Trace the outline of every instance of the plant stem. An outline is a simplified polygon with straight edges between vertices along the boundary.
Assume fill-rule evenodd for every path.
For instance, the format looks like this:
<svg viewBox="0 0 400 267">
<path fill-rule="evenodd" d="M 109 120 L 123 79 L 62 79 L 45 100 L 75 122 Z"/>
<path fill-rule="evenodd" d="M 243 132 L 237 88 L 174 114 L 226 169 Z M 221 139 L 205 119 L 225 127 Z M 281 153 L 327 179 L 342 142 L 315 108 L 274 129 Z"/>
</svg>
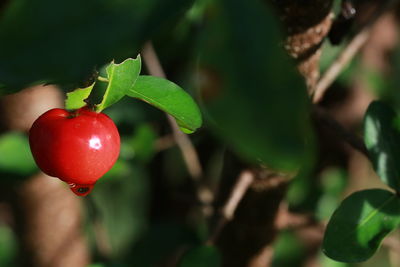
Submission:
<svg viewBox="0 0 400 267">
<path fill-rule="evenodd" d="M 207 241 L 207 244 L 210 245 L 214 244 L 218 237 L 221 231 L 228 222 L 233 219 L 235 211 L 239 203 L 242 199 L 250 186 L 254 180 L 254 174 L 248 170 L 243 170 L 239 176 L 236 183 L 233 188 L 230 195 L 225 204 L 222 208 L 220 213 L 220 217 L 217 221 L 216 225 L 212 233 Z"/>
<path fill-rule="evenodd" d="M 181 132 L 175 120 L 171 115 L 167 115 L 168 120 L 172 130 L 173 136 L 177 144 L 180 149 L 186 165 L 191 176 L 196 185 L 197 192 L 197 196 L 204 208 L 203 213 L 209 213 L 210 207 L 214 197 L 212 191 L 201 183 L 201 179 L 203 175 L 203 173 L 199 158 L 196 150 L 187 135 Z M 151 42 L 147 42 L 144 46 L 142 50 L 142 54 L 143 60 L 148 70 L 151 75 L 159 77 L 166 78 L 166 75 L 161 65 L 153 46 Z"/>
<path fill-rule="evenodd" d="M 313 117 L 319 121 L 319 122 L 332 130 L 332 132 L 339 136 L 341 140 L 346 141 L 349 145 L 363 154 L 369 159 L 369 154 L 367 148 L 366 149 L 363 139 L 358 136 L 344 128 L 344 127 L 329 115 L 326 111 L 321 108 L 314 106 L 312 113 Z"/>
<path fill-rule="evenodd" d="M 368 40 L 371 33 L 372 28 L 381 16 L 387 12 L 394 4 L 398 2 L 397 0 L 388 0 L 379 8 L 375 12 L 365 25 L 362 26 L 360 30 L 343 50 L 336 59 L 325 72 L 318 82 L 315 88 L 313 96 L 313 103 L 318 103 L 322 100 L 324 95 L 327 90 L 332 84 L 343 70 L 345 66 L 349 63 Z"/>
</svg>

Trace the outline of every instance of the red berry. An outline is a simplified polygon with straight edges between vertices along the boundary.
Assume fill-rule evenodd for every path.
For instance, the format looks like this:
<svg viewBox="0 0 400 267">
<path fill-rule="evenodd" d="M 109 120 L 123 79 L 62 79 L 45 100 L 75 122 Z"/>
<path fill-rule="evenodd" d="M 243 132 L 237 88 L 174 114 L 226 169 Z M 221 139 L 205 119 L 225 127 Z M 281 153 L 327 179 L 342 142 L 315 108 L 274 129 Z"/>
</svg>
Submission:
<svg viewBox="0 0 400 267">
<path fill-rule="evenodd" d="M 106 114 L 93 112 L 89 108 L 85 107 L 72 112 L 62 109 L 53 109 L 46 112 L 39 117 L 33 124 L 29 133 L 29 140 L 32 153 L 35 160 L 40 169 L 45 173 L 51 176 L 57 177 L 70 185 L 73 192 L 78 195 L 86 195 L 90 192 L 97 180 L 105 174 L 114 164 L 118 157 L 120 149 L 120 137 L 117 128 L 111 119 Z"/>
</svg>

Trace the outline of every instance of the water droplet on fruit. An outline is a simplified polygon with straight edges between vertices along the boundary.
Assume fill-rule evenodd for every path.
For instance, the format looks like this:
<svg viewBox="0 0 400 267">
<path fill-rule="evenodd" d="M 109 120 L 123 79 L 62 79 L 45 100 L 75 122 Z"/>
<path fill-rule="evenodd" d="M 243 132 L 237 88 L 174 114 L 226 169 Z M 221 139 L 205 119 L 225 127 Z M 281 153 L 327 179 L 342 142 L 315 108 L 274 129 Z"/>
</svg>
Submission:
<svg viewBox="0 0 400 267">
<path fill-rule="evenodd" d="M 94 184 L 81 184 L 69 183 L 70 188 L 72 192 L 79 196 L 85 196 L 89 194 L 92 190 L 94 186 Z"/>
</svg>

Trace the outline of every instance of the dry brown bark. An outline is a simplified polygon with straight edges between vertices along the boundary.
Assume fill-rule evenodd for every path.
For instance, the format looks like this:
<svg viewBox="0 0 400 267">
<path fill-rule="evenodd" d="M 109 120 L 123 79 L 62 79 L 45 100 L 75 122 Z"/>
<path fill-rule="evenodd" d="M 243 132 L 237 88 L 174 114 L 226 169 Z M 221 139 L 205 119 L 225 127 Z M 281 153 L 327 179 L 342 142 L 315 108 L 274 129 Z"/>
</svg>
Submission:
<svg viewBox="0 0 400 267">
<path fill-rule="evenodd" d="M 13 183 L 13 187 L 0 183 L 0 191 L 3 195 L 5 190 L 13 208 L 14 222 L 17 234 L 20 239 L 21 249 L 20 262 L 22 266 L 43 267 L 83 267 L 88 265 L 90 257 L 82 229 L 81 200 L 70 192 L 69 188 L 56 178 L 48 177 L 41 172 L 21 183 Z M 34 120 L 41 114 L 51 108 L 62 107 L 62 94 L 55 86 L 36 86 L 11 95 L 0 98 L 0 112 L 2 116 L 0 122 L 3 130 L 9 130 L 28 131 Z"/>
<path fill-rule="evenodd" d="M 333 16 L 331 11 L 333 0 L 280 0 L 274 2 L 278 10 L 279 15 L 282 21 L 286 35 L 284 43 L 285 49 L 292 58 L 296 59 L 300 73 L 304 76 L 310 93 L 315 87 L 320 75 L 319 70 L 319 63 L 321 52 L 321 46 L 331 27 Z"/>
</svg>

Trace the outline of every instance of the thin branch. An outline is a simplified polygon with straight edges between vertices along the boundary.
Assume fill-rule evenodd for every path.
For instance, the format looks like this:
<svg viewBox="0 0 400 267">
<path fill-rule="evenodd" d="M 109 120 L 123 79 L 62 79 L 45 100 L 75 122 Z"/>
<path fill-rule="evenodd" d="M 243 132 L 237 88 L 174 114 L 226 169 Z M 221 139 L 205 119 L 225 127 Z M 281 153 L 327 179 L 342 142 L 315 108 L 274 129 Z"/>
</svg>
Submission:
<svg viewBox="0 0 400 267">
<path fill-rule="evenodd" d="M 368 158 L 369 156 L 367 148 L 365 146 L 364 141 L 360 137 L 349 131 L 342 126 L 325 111 L 315 105 L 312 111 L 312 115 L 322 124 L 328 128 L 332 130 L 331 132 L 337 135 L 341 139 L 349 144 L 349 145 L 363 154 Z"/>
<path fill-rule="evenodd" d="M 176 142 L 182 153 L 185 163 L 192 178 L 196 182 L 197 188 L 197 195 L 199 199 L 204 205 L 209 206 L 213 200 L 213 196 L 212 192 L 208 188 L 201 184 L 200 185 L 200 180 L 203 175 L 202 169 L 198 155 L 193 145 L 187 135 L 183 134 L 175 120 L 171 115 L 167 115 L 170 125 L 172 129 L 173 136 Z M 163 69 L 151 42 L 147 42 L 144 46 L 142 50 L 142 56 L 148 70 L 151 75 L 166 78 L 166 75 Z"/>
<path fill-rule="evenodd" d="M 318 82 L 315 89 L 313 97 L 313 103 L 317 103 L 321 101 L 324 95 L 327 90 L 337 78 L 344 68 L 351 60 L 357 53 L 366 42 L 370 35 L 371 29 L 372 28 L 368 27 L 355 36 L 353 39 L 340 54 L 338 57 L 326 71 Z"/>
<path fill-rule="evenodd" d="M 398 2 L 397 0 L 389 0 L 376 10 L 372 17 L 361 29 L 354 37 L 339 55 L 337 58 L 332 64 L 325 72 L 321 78 L 318 82 L 314 91 L 313 99 L 313 103 L 317 103 L 321 101 L 324 95 L 327 90 L 337 78 L 344 68 L 354 57 L 357 53 L 364 45 L 368 40 L 372 29 L 375 24 L 381 16 L 387 12 L 394 4 Z"/>
<path fill-rule="evenodd" d="M 176 145 L 176 143 L 173 135 L 171 134 L 167 134 L 169 135 L 163 136 L 161 137 L 156 140 L 155 141 L 154 147 L 157 152 L 165 150 L 170 148 Z"/>
<path fill-rule="evenodd" d="M 254 180 L 254 175 L 250 170 L 242 171 L 237 180 L 236 184 L 235 184 L 229 197 L 222 209 L 221 208 L 220 216 L 214 229 L 207 242 L 208 245 L 214 244 L 219 235 L 221 231 L 227 223 L 233 219 L 235 211 L 239 203 L 242 199 L 250 186 Z"/>
</svg>

